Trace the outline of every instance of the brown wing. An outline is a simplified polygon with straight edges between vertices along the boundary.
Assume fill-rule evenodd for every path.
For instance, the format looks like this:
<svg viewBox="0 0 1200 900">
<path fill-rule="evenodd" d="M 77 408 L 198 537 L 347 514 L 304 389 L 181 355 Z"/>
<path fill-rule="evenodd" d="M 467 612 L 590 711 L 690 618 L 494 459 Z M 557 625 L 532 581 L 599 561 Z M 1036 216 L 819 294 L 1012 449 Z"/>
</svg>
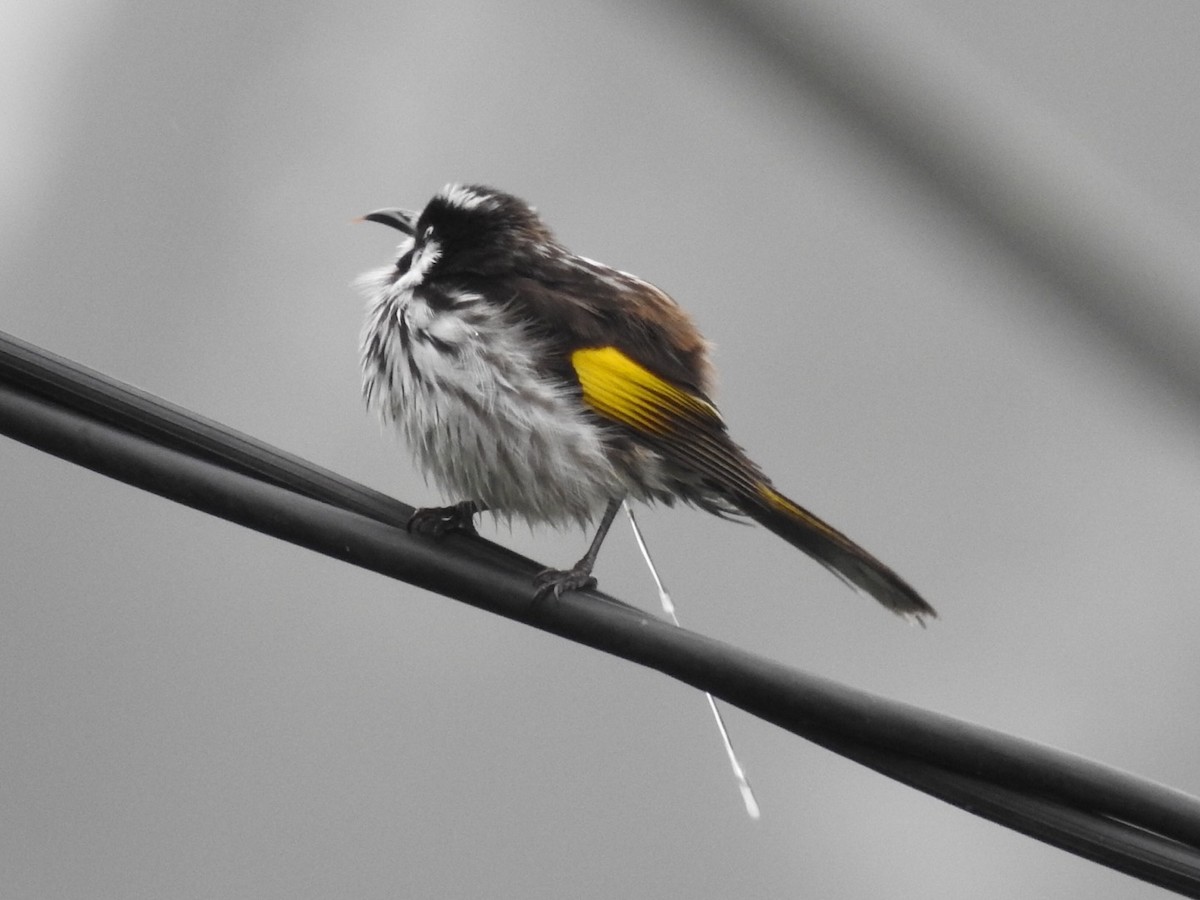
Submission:
<svg viewBox="0 0 1200 900">
<path fill-rule="evenodd" d="M 571 257 L 568 261 L 513 276 L 511 308 L 556 349 L 564 374 L 569 374 L 569 354 L 580 347 L 613 346 L 659 377 L 708 398 L 713 386 L 713 371 L 708 359 L 709 345 L 683 309 L 667 293 L 636 277 L 578 257 Z"/>
</svg>

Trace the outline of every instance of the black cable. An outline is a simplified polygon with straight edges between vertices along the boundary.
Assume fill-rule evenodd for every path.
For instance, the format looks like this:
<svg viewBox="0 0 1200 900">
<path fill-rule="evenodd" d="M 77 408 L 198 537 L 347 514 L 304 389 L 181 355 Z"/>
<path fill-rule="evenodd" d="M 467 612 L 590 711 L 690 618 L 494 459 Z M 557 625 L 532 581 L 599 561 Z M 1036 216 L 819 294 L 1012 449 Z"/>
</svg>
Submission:
<svg viewBox="0 0 1200 900">
<path fill-rule="evenodd" d="M 122 382 L 0 331 L 0 381 L 90 420 L 109 423 L 126 432 L 146 437 L 156 445 L 175 449 L 194 457 L 388 524 L 403 525 L 413 512 L 413 507 L 285 451 Z M 506 563 L 521 571 L 541 570 L 500 545 L 488 544 L 488 555 L 499 564 Z"/>
<path fill-rule="evenodd" d="M 313 497 L 351 509 L 385 522 L 403 523 L 412 512 L 412 508 L 295 456 L 62 357 L 0 332 L 0 380 L 81 414 L 194 456 Z"/>
<path fill-rule="evenodd" d="M 65 459 L 209 513 L 661 671 L 818 744 L 969 811 L 1069 851 L 1180 893 L 1200 897 L 1200 800 L 1088 759 L 840 685 L 674 626 L 594 591 L 543 602 L 534 601 L 531 577 L 538 565 L 481 539 L 455 536 L 437 543 L 408 534 L 400 524 L 409 508 L 311 464 L 0 333 L 0 432 Z"/>
</svg>

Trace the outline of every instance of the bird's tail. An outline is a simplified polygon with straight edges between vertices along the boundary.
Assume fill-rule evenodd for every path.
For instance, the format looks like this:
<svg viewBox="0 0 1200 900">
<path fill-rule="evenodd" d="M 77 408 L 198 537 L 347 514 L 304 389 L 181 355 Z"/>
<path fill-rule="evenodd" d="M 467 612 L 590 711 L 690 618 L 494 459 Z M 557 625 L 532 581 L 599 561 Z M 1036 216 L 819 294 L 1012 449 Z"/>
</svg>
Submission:
<svg viewBox="0 0 1200 900">
<path fill-rule="evenodd" d="M 819 562 L 853 588 L 872 597 L 895 613 L 921 622 L 924 617 L 936 617 L 936 611 L 909 585 L 892 570 L 841 533 L 776 490 L 764 481 L 759 481 L 753 496 L 747 496 L 739 490 L 738 505 L 745 514 Z"/>
</svg>

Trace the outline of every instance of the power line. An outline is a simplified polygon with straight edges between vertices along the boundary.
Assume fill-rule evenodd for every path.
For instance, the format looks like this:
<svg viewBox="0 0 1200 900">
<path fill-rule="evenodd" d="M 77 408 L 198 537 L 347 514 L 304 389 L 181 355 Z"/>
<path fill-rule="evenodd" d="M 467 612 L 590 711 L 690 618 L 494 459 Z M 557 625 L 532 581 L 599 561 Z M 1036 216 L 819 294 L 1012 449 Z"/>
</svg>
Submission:
<svg viewBox="0 0 1200 900">
<path fill-rule="evenodd" d="M 1119 770 L 1006 734 L 850 688 L 674 626 L 596 591 L 537 602 L 531 580 L 539 565 L 481 539 L 457 535 L 437 543 L 408 534 L 403 525 L 410 508 L 301 459 L 0 332 L 0 433 L 134 486 L 361 567 L 411 583 L 659 671 L 880 772 L 976 814 L 1115 869 L 1184 894 L 1200 897 L 1200 800 Z"/>
</svg>

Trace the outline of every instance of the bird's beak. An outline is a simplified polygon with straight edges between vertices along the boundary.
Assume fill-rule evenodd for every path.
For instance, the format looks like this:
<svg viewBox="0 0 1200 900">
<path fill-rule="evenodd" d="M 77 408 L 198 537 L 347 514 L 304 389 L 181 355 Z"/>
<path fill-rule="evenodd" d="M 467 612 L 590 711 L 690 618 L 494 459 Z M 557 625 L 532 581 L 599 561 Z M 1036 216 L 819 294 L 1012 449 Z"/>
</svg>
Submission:
<svg viewBox="0 0 1200 900">
<path fill-rule="evenodd" d="M 360 217 L 360 221 L 372 221 L 392 227 L 410 236 L 414 234 L 415 221 L 419 217 L 417 212 L 409 210 L 395 208 L 393 209 L 382 209 L 371 212 Z"/>
</svg>

